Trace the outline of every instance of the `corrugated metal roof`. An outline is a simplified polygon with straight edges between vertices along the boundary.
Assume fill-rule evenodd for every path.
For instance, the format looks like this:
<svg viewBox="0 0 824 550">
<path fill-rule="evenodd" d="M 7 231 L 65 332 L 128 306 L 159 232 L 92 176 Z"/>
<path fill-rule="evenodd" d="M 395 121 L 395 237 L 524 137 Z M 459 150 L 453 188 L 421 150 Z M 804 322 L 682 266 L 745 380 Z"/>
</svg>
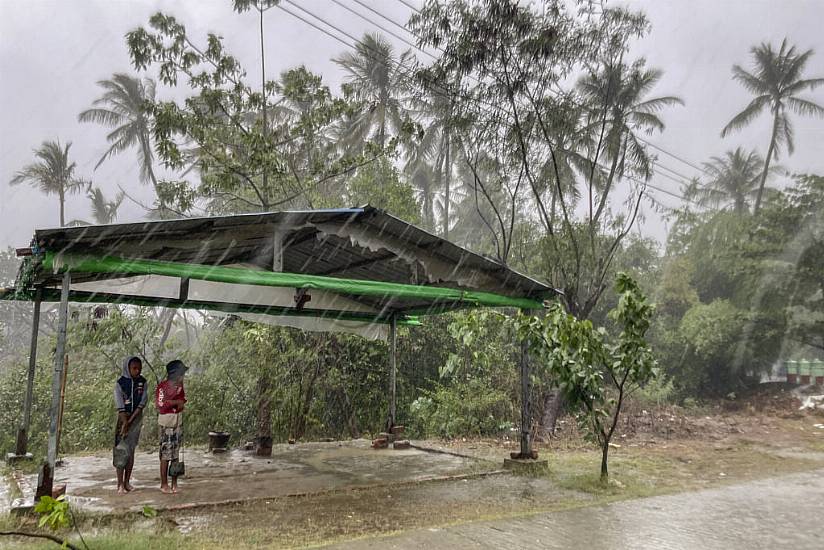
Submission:
<svg viewBox="0 0 824 550">
<path fill-rule="evenodd" d="M 213 265 L 251 264 L 261 269 L 272 270 L 276 233 L 283 236 L 283 271 L 287 272 L 493 292 L 506 295 L 541 299 L 555 292 L 551 287 L 519 273 L 492 259 L 479 255 L 375 208 L 367 206 L 363 208 L 262 213 L 36 230 L 34 239 L 41 249 L 65 253 L 103 255 Z M 34 283 L 52 285 L 58 283 L 58 277 L 50 273 L 37 273 Z M 394 303 L 371 300 L 370 305 L 393 308 Z M 403 303 L 403 309 L 425 307 L 430 304 L 415 304 Z"/>
</svg>

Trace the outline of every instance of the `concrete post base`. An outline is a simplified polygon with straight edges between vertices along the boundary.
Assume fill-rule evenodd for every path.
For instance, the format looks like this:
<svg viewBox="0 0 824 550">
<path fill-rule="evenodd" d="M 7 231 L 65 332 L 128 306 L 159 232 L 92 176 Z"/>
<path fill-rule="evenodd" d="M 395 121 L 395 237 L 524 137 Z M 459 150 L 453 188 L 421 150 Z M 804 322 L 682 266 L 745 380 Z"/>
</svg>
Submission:
<svg viewBox="0 0 824 550">
<path fill-rule="evenodd" d="M 504 469 L 512 471 L 513 473 L 520 474 L 535 475 L 549 472 L 548 461 L 546 460 L 526 459 L 504 459 Z"/>
<path fill-rule="evenodd" d="M 28 461 L 33 459 L 32 453 L 18 454 L 10 452 L 6 454 L 6 463 L 9 465 L 13 465 L 19 462 Z"/>
</svg>

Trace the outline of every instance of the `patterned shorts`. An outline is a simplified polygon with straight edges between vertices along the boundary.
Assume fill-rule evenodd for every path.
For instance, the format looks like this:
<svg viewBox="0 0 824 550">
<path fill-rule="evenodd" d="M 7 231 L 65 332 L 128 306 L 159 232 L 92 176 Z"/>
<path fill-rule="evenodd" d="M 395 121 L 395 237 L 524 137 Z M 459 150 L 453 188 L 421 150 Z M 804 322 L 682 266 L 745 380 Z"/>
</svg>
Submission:
<svg viewBox="0 0 824 550">
<path fill-rule="evenodd" d="M 160 427 L 160 461 L 175 461 L 179 460 L 179 452 L 182 439 L 182 431 L 180 427 L 176 428 L 168 428 Z"/>
</svg>

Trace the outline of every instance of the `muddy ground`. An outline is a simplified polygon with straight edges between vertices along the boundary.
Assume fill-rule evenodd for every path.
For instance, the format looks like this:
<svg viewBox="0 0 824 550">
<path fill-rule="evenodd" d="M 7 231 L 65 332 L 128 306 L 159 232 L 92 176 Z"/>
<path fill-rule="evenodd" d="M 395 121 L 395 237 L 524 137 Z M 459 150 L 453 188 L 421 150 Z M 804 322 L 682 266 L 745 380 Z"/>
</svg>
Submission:
<svg viewBox="0 0 824 550">
<path fill-rule="evenodd" d="M 359 487 L 342 484 L 320 492 L 298 496 L 277 496 L 245 502 L 162 511 L 154 518 L 136 513 L 83 513 L 77 520 L 87 540 L 93 539 L 95 548 L 167 548 L 169 544 L 184 548 L 205 548 L 217 545 L 240 547 L 305 547 L 405 531 L 577 508 L 621 500 L 736 484 L 796 472 L 824 468 L 824 410 L 799 411 L 800 399 L 793 388 L 773 383 L 752 393 L 701 407 L 630 405 L 615 437 L 610 460 L 612 482 L 605 487 L 598 482 L 599 452 L 581 438 L 571 417 L 563 420 L 558 438 L 537 445 L 542 457 L 549 460 L 549 473 L 537 476 L 518 476 L 508 473 L 438 481 L 415 481 L 411 474 L 426 475 L 443 467 L 442 473 L 474 473 L 498 469 L 509 452 L 517 448 L 517 441 L 508 437 L 416 442 L 421 445 L 469 456 L 475 460 L 439 454 L 426 454 L 405 472 L 407 482 L 393 483 L 392 467 L 384 464 L 379 485 L 365 483 Z M 318 459 L 306 458 L 320 475 L 324 468 L 355 469 L 352 464 L 319 465 Z M 371 450 L 365 449 L 363 473 L 370 473 Z M 15 527 L 33 528 L 32 519 L 14 520 Z"/>
</svg>

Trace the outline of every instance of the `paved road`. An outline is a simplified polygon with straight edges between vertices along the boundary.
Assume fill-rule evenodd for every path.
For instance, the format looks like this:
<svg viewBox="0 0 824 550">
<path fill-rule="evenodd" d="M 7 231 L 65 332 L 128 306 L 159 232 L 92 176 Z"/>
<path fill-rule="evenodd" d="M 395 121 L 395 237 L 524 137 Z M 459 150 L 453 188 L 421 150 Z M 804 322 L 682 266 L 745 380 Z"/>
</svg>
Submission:
<svg viewBox="0 0 824 550">
<path fill-rule="evenodd" d="M 590 550 L 613 549 L 747 549 L 824 550 L 824 470 L 813 471 L 722 488 L 621 502 L 608 505 L 535 515 L 523 518 L 471 523 L 440 529 L 424 529 L 390 537 L 360 540 L 333 546 L 337 549 L 436 549 L 443 548 L 498 549 L 540 548 L 553 549 L 578 548 Z"/>
</svg>

